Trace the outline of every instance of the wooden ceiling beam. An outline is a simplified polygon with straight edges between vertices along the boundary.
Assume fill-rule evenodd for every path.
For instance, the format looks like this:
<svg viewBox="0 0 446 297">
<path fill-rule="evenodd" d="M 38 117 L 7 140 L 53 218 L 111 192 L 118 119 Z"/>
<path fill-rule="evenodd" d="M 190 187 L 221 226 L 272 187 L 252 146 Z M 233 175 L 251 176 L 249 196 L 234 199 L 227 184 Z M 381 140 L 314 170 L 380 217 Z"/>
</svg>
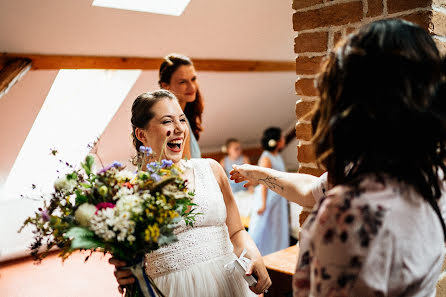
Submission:
<svg viewBox="0 0 446 297">
<path fill-rule="evenodd" d="M 26 58 L 32 60 L 32 70 L 39 70 L 70 69 L 130 69 L 153 70 L 158 70 L 163 59 L 158 58 L 128 57 L 83 56 L 53 55 L 19 54 L 15 53 L 3 53 L 0 57 L 0 61 L 5 59 L 20 58 Z M 192 58 L 196 69 L 200 71 L 219 71 L 227 72 L 231 71 L 238 72 L 258 72 L 295 71 L 295 61 L 255 60 L 241 60 L 219 59 L 208 59 Z"/>
<path fill-rule="evenodd" d="M 7 59 L 9 60 L 0 59 L 0 98 L 9 91 L 12 86 L 30 69 L 32 65 L 31 60 L 24 58 L 15 58 L 13 59 Z"/>
</svg>

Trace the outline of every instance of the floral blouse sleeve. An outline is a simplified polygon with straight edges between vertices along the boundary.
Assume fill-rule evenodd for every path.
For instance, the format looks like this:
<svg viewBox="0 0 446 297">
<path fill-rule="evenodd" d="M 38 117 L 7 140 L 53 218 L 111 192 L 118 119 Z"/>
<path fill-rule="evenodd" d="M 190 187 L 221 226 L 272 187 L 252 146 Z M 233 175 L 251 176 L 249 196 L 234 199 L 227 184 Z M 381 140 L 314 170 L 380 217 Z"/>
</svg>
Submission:
<svg viewBox="0 0 446 297">
<path fill-rule="evenodd" d="M 392 243 L 392 237 L 381 229 L 386 210 L 380 205 L 367 203 L 368 199 L 358 198 L 362 195 L 368 195 L 358 190 L 349 190 L 341 187 L 337 187 L 328 192 L 327 196 L 320 199 L 305 223 L 301 232 L 299 257 L 293 281 L 294 296 L 385 296 L 387 275 L 390 270 Z"/>
<path fill-rule="evenodd" d="M 325 197 L 326 193 L 327 190 L 328 192 L 328 179 L 327 181 L 328 173 L 326 172 L 323 174 L 322 174 L 314 184 L 312 189 L 312 193 L 316 203 L 320 200 Z"/>
</svg>

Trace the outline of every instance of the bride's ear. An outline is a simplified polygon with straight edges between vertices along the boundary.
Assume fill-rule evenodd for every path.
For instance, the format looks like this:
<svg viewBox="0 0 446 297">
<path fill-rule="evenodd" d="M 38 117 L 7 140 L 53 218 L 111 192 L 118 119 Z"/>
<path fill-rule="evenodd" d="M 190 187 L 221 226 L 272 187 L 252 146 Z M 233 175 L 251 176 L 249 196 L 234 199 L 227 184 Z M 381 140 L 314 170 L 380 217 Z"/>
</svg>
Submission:
<svg viewBox="0 0 446 297">
<path fill-rule="evenodd" d="M 147 137 L 145 129 L 137 128 L 135 130 L 135 135 L 138 140 L 142 143 L 147 143 Z"/>
<path fill-rule="evenodd" d="M 170 90 L 170 85 L 164 82 L 161 82 L 160 84 L 161 88 L 166 90 Z"/>
</svg>

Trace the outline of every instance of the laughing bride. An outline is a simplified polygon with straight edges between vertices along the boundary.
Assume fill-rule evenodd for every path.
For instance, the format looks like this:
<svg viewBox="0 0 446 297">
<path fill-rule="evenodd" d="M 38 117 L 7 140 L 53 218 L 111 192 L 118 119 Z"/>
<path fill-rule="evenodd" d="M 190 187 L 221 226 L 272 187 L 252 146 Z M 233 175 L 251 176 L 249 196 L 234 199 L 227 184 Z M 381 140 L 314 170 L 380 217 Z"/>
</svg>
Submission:
<svg viewBox="0 0 446 297">
<path fill-rule="evenodd" d="M 254 296 L 268 290 L 271 282 L 258 249 L 242 225 L 239 214 L 226 174 L 219 163 L 211 159 L 192 159 L 188 161 L 182 160 L 185 140 L 189 132 L 186 118 L 174 95 L 168 91 L 160 90 L 142 94 L 135 99 L 132 108 L 133 143 L 137 151 L 140 146 L 151 147 L 156 154 L 164 152 L 162 157 L 172 161 L 184 170 L 184 178 L 188 180 L 188 189 L 195 192 L 194 201 L 198 215 L 193 227 L 187 226 L 182 221 L 176 228 L 177 242 L 163 247 L 145 256 L 145 272 L 153 278 L 156 284 L 166 296 L 195 296 L 200 297 Z M 254 274 L 259 279 L 255 286 L 249 287 L 241 274 L 235 271 L 231 272 L 225 269 L 225 264 L 230 263 L 239 256 L 246 249 L 246 257 L 252 260 L 246 275 Z M 127 264 L 112 258 L 109 262 L 116 266 L 115 275 L 120 287 L 135 281 L 130 271 L 118 269 Z"/>
</svg>

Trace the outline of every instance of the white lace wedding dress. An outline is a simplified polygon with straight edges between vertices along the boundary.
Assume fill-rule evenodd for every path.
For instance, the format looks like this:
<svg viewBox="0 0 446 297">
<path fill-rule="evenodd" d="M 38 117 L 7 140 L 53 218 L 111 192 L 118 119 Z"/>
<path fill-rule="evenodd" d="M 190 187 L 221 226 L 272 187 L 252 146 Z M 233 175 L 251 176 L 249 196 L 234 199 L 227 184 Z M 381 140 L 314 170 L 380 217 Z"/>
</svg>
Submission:
<svg viewBox="0 0 446 297">
<path fill-rule="evenodd" d="M 145 272 L 152 277 L 159 288 L 166 296 L 173 297 L 224 297 L 257 296 L 250 291 L 246 282 L 238 271 L 229 272 L 223 267 L 228 263 L 236 259 L 225 222 L 226 218 L 226 208 L 220 188 L 214 176 L 208 160 L 204 159 L 192 159 L 186 163 L 194 169 L 195 183 L 195 194 L 194 201 L 197 205 L 197 212 L 202 214 L 197 216 L 193 227 L 188 227 L 182 221 L 175 231 L 179 241 L 145 255 Z"/>
</svg>

